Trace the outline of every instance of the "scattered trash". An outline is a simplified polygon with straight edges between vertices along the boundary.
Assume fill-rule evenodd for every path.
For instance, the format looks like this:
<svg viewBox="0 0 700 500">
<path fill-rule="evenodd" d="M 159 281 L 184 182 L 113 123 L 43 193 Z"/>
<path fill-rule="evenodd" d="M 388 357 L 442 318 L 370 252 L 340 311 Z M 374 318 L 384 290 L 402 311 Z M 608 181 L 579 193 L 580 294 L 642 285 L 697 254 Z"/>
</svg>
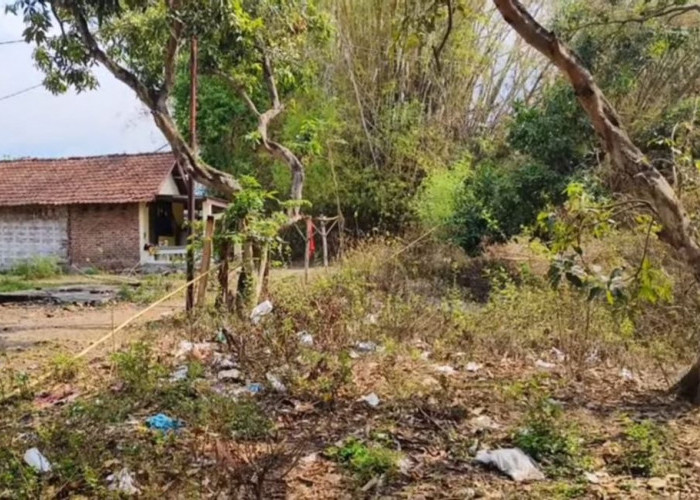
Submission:
<svg viewBox="0 0 700 500">
<path fill-rule="evenodd" d="M 452 375 L 457 372 L 456 371 L 452 366 L 447 365 L 444 365 L 440 366 L 435 366 L 434 369 L 436 372 L 447 375 Z"/>
<path fill-rule="evenodd" d="M 555 357 L 558 362 L 562 362 L 566 361 L 567 357 L 565 353 L 559 349 L 555 347 L 554 346 L 551 350 L 552 355 Z"/>
<path fill-rule="evenodd" d="M 175 355 L 176 358 L 183 358 L 190 355 L 198 359 L 203 359 L 209 357 L 215 349 L 215 344 L 206 342 L 202 343 L 195 343 L 188 341 L 181 341 L 177 352 Z"/>
<path fill-rule="evenodd" d="M 238 381 L 242 380 L 242 373 L 237 369 L 231 369 L 227 370 L 223 370 L 217 374 L 217 379 L 221 381 Z"/>
<path fill-rule="evenodd" d="M 584 472 L 584 476 L 587 481 L 592 484 L 600 484 L 601 480 L 600 479 L 596 473 L 586 472 Z"/>
<path fill-rule="evenodd" d="M 318 460 L 318 453 L 314 452 L 301 458 L 299 461 L 301 464 L 306 465 L 312 464 Z"/>
<path fill-rule="evenodd" d="M 557 366 L 553 363 L 547 362 L 540 359 L 539 359 L 535 362 L 535 366 L 542 369 L 552 369 L 556 367 Z"/>
<path fill-rule="evenodd" d="M 170 378 L 170 382 L 177 382 L 182 381 L 186 379 L 188 375 L 188 365 L 181 365 L 171 374 Z"/>
<path fill-rule="evenodd" d="M 106 479 L 110 483 L 108 488 L 110 491 L 114 491 L 128 495 L 136 495 L 140 493 L 140 491 L 137 487 L 136 482 L 127 468 L 122 468 L 121 470 L 114 474 L 109 475 Z"/>
<path fill-rule="evenodd" d="M 287 392 L 287 390 L 286 386 L 282 383 L 278 377 L 270 373 L 266 373 L 266 377 L 268 381 L 275 390 L 282 393 Z"/>
<path fill-rule="evenodd" d="M 238 364 L 231 355 L 226 355 L 219 353 L 215 353 L 213 364 L 217 367 L 222 370 L 226 370 L 238 367 Z"/>
<path fill-rule="evenodd" d="M 356 350 L 363 354 L 375 352 L 380 348 L 375 342 L 369 341 L 362 341 L 360 342 L 356 342 L 355 347 Z"/>
<path fill-rule="evenodd" d="M 481 415 L 471 419 L 469 422 L 476 432 L 482 432 L 488 430 L 496 430 L 500 428 L 500 425 L 493 421 L 493 419 L 487 415 Z"/>
<path fill-rule="evenodd" d="M 421 359 L 426 361 L 430 358 L 431 352 L 429 351 L 423 351 L 420 356 Z"/>
<path fill-rule="evenodd" d="M 466 370 L 470 372 L 476 372 L 480 370 L 483 366 L 484 365 L 474 362 L 468 362 L 466 366 Z"/>
<path fill-rule="evenodd" d="M 217 342 L 222 343 L 226 343 L 227 341 L 227 335 L 230 335 L 230 331 L 227 328 L 223 327 L 217 332 L 217 334 L 215 338 Z"/>
<path fill-rule="evenodd" d="M 376 315 L 374 314 L 369 314 L 365 319 L 365 323 L 369 325 L 376 325 L 378 324 L 378 320 Z"/>
<path fill-rule="evenodd" d="M 634 375 L 630 370 L 626 368 L 622 368 L 620 372 L 620 377 L 625 380 L 630 381 L 634 380 L 635 379 Z"/>
<path fill-rule="evenodd" d="M 313 336 L 307 332 L 306 331 L 302 331 L 297 334 L 300 344 L 306 346 L 313 346 L 314 342 Z"/>
<path fill-rule="evenodd" d="M 65 384 L 58 387 L 40 394 L 35 398 L 34 403 L 38 409 L 44 409 L 50 407 L 62 405 L 73 401 L 79 397 L 80 393 L 75 388 L 68 384 Z"/>
<path fill-rule="evenodd" d="M 249 393 L 254 394 L 258 394 L 263 392 L 264 391 L 264 387 L 262 384 L 258 383 L 251 383 L 246 386 L 246 389 Z"/>
<path fill-rule="evenodd" d="M 185 425 L 180 421 L 167 416 L 167 415 L 161 413 L 150 417 L 146 421 L 147 425 L 151 428 L 165 432 L 177 430 Z"/>
<path fill-rule="evenodd" d="M 270 313 L 273 309 L 273 305 L 268 299 L 255 307 L 252 311 L 250 317 L 251 320 L 254 325 L 258 325 L 264 316 Z"/>
<path fill-rule="evenodd" d="M 362 401 L 374 408 L 375 408 L 380 404 L 380 400 L 378 396 L 374 393 L 371 393 L 367 395 L 360 398 L 359 401 Z"/>
<path fill-rule="evenodd" d="M 411 459 L 406 457 L 404 457 L 398 461 L 398 468 L 400 473 L 404 475 L 409 475 L 410 472 L 414 465 Z"/>
<path fill-rule="evenodd" d="M 31 467 L 36 471 L 40 473 L 46 473 L 51 472 L 52 468 L 51 464 L 48 460 L 38 449 L 34 447 L 27 450 L 24 455 L 24 459 L 25 463 Z"/>
<path fill-rule="evenodd" d="M 668 483 L 666 479 L 658 477 L 652 477 L 647 481 L 647 485 L 653 490 L 660 490 L 666 488 Z"/>
<path fill-rule="evenodd" d="M 539 469 L 534 460 L 518 448 L 510 448 L 506 449 L 486 450 L 479 451 L 476 456 L 476 461 L 484 465 L 490 465 L 497 468 L 517 482 L 545 480 L 545 476 Z"/>
</svg>

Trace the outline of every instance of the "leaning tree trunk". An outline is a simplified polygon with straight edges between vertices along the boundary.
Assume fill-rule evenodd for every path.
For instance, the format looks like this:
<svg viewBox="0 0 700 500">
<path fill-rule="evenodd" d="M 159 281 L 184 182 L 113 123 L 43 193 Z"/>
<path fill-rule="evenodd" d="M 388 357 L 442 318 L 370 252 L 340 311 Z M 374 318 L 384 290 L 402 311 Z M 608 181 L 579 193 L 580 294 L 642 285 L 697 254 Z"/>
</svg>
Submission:
<svg viewBox="0 0 700 500">
<path fill-rule="evenodd" d="M 589 117 L 614 166 L 630 179 L 629 192 L 648 201 L 657 222 L 663 226 L 659 235 L 660 239 L 673 247 L 688 264 L 696 280 L 700 282 L 700 247 L 691 226 L 691 222 L 680 200 L 669 183 L 649 161 L 629 137 L 617 113 L 595 82 L 592 76 L 572 51 L 559 41 L 555 34 L 542 27 L 528 12 L 518 0 L 492 0 L 504 18 L 526 42 L 547 57 L 564 75 L 570 82 L 580 103 Z M 700 359 L 674 387 L 678 395 L 700 405 Z"/>
</svg>

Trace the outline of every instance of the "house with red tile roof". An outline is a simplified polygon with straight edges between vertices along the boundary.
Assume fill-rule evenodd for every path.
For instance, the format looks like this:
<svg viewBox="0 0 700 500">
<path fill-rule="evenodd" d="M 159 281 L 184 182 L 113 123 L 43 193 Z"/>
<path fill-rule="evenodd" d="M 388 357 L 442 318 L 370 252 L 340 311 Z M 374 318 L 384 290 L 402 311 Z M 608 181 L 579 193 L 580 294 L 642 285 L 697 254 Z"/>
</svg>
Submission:
<svg viewBox="0 0 700 500">
<path fill-rule="evenodd" d="M 65 264 L 81 268 L 122 269 L 150 263 L 167 262 L 180 258 L 185 255 L 187 208 L 186 183 L 172 153 L 154 153 L 54 159 L 24 159 L 0 161 L 0 269 L 7 269 L 21 261 L 41 256 L 54 257 Z M 196 216 L 203 218 L 223 211 L 226 205 L 224 201 L 200 195 L 196 197 Z"/>
</svg>

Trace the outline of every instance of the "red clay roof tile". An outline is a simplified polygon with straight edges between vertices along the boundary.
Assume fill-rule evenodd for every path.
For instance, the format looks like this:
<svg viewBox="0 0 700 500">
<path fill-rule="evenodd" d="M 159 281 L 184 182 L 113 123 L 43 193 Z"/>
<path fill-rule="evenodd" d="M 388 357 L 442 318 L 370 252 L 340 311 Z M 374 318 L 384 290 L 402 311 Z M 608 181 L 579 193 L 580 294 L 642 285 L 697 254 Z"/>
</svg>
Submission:
<svg viewBox="0 0 700 500">
<path fill-rule="evenodd" d="M 158 193 L 163 182 L 170 173 L 175 163 L 175 159 L 172 153 L 116 155 L 75 158 L 51 159 L 25 159 L 0 161 L 0 206 L 89 204 L 145 202 L 153 200 Z"/>
</svg>

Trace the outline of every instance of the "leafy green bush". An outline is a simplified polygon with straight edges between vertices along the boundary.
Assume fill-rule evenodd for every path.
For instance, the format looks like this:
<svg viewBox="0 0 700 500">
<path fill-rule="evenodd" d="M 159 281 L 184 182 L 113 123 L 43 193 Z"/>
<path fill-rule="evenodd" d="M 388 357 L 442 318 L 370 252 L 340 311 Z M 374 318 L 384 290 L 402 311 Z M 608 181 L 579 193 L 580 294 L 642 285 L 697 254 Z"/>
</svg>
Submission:
<svg viewBox="0 0 700 500">
<path fill-rule="evenodd" d="M 620 472 L 636 476 L 651 477 L 659 471 L 665 439 L 665 432 L 659 425 L 650 420 L 644 420 L 638 423 L 626 418 L 622 455 L 614 468 Z"/>
<path fill-rule="evenodd" d="M 117 375 L 124 384 L 126 389 L 136 394 L 145 394 L 151 392 L 156 387 L 158 378 L 164 375 L 165 371 L 163 366 L 156 362 L 155 357 L 152 352 L 150 345 L 144 342 L 136 342 L 130 346 L 127 350 L 115 353 L 112 357 Z"/>
<path fill-rule="evenodd" d="M 400 457 L 399 453 L 379 445 L 369 445 L 355 438 L 348 438 L 341 446 L 329 448 L 326 454 L 348 468 L 357 476 L 359 480 L 365 482 L 378 475 L 395 473 L 398 469 L 398 464 Z"/>
<path fill-rule="evenodd" d="M 535 384 L 528 387 L 526 391 L 529 395 L 529 409 L 523 424 L 516 432 L 513 439 L 515 445 L 531 456 L 545 467 L 552 476 L 560 476 L 570 474 L 582 466 L 582 457 L 580 440 L 569 426 L 564 422 L 562 409 L 559 405 L 552 401 L 539 385 Z"/>
<path fill-rule="evenodd" d="M 485 162 L 476 167 L 466 179 L 456 196 L 455 209 L 451 222 L 452 239 L 470 254 L 478 254 L 485 243 L 504 242 L 521 231 L 523 226 L 534 223 L 539 212 L 550 202 L 556 203 L 562 201 L 566 178 L 538 163 L 529 163 L 512 167 Z"/>
<path fill-rule="evenodd" d="M 50 257 L 35 257 L 17 263 L 10 269 L 9 274 L 21 277 L 26 280 L 32 280 L 52 278 L 60 275 L 62 271 L 57 259 Z"/>
</svg>

